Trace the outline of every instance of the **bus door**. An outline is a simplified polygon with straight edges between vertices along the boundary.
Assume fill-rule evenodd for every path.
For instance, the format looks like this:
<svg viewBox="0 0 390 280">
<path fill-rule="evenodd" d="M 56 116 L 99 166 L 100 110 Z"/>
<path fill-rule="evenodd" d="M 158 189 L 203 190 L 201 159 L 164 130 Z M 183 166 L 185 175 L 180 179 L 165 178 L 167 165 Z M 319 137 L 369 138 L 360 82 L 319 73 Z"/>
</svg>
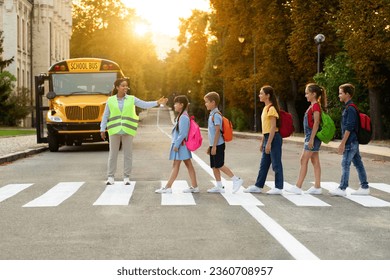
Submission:
<svg viewBox="0 0 390 280">
<path fill-rule="evenodd" d="M 36 121 L 36 127 L 37 139 L 37 143 L 48 143 L 47 137 L 46 122 L 46 115 L 49 108 L 47 104 L 47 99 L 43 98 L 45 93 L 45 88 L 48 92 L 48 81 L 49 77 L 44 74 L 39 75 L 35 77 L 35 99 Z"/>
</svg>

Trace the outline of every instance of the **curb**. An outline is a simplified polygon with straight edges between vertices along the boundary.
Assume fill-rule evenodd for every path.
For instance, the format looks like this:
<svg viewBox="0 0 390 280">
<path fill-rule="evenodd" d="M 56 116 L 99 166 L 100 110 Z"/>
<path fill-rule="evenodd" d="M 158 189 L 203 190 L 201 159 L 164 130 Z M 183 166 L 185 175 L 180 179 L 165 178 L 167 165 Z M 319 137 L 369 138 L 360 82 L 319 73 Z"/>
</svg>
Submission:
<svg viewBox="0 0 390 280">
<path fill-rule="evenodd" d="M 362 157 L 363 157 L 378 161 L 390 161 L 390 152 L 382 151 L 377 153 L 369 151 L 371 149 L 369 144 L 367 145 L 359 145 L 359 151 Z M 234 136 L 238 138 L 251 139 L 257 139 L 261 137 L 261 133 L 252 133 L 238 132 L 234 132 Z M 330 143 L 321 145 L 321 150 L 331 151 L 337 154 L 338 150 L 339 141 L 331 141 Z M 283 139 L 284 142 L 294 143 L 303 147 L 303 137 L 297 137 L 291 136 L 293 137 L 288 137 Z M 370 146 L 377 148 L 376 146 L 372 145 Z"/>
<path fill-rule="evenodd" d="M 2 164 L 9 163 L 15 161 L 19 159 L 25 158 L 29 156 L 43 152 L 49 149 L 47 148 L 49 147 L 41 147 L 37 148 L 29 149 L 19 152 L 17 152 L 0 157 L 0 165 Z"/>
</svg>

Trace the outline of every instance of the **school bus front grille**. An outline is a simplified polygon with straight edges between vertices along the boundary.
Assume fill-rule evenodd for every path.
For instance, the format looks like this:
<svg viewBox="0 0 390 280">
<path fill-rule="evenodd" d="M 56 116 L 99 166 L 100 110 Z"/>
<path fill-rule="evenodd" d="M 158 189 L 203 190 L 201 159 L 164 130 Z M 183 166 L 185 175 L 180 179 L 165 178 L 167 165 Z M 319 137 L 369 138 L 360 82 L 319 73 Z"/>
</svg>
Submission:
<svg viewBox="0 0 390 280">
<path fill-rule="evenodd" d="M 66 117 L 70 120 L 96 120 L 99 116 L 99 106 L 87 106 L 83 108 L 82 108 L 78 106 L 67 106 L 65 109 L 66 113 Z"/>
</svg>

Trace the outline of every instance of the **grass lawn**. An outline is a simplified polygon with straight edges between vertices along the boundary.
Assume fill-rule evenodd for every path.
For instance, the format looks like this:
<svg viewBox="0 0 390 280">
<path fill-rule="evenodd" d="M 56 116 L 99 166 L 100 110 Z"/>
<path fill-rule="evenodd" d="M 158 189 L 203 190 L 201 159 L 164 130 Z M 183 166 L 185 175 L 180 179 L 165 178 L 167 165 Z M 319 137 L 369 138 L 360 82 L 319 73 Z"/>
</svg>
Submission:
<svg viewBox="0 0 390 280">
<path fill-rule="evenodd" d="M 0 137 L 9 136 L 13 136 L 28 135 L 32 135 L 36 134 L 36 130 L 34 129 L 13 128 L 8 128 L 0 127 Z"/>
</svg>

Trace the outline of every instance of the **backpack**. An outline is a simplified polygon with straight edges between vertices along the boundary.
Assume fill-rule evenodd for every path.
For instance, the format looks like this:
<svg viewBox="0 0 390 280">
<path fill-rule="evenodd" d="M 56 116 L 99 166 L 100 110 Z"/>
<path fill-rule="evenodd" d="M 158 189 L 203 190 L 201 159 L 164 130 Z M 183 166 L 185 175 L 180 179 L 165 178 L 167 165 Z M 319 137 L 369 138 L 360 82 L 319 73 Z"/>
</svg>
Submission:
<svg viewBox="0 0 390 280">
<path fill-rule="evenodd" d="M 294 131 L 294 128 L 292 114 L 282 110 L 279 111 L 280 115 L 280 119 L 279 132 L 282 138 L 285 138 L 291 136 Z"/>
<path fill-rule="evenodd" d="M 199 125 L 196 123 L 195 118 L 196 117 L 192 116 L 190 118 L 190 125 L 188 135 L 186 140 L 185 141 L 186 146 L 190 151 L 194 151 L 201 147 L 203 138 L 201 134 Z"/>
<path fill-rule="evenodd" d="M 222 116 L 222 124 L 221 131 L 225 142 L 229 142 L 232 141 L 233 137 L 233 127 L 232 123 L 229 119 L 224 116 L 223 116 L 221 112 L 216 112 Z M 214 116 L 213 114 L 212 120 L 214 123 Z"/>
<path fill-rule="evenodd" d="M 358 125 L 357 136 L 359 144 L 368 144 L 370 141 L 372 137 L 371 120 L 369 116 L 363 113 L 359 112 L 359 110 L 355 104 L 350 104 L 347 106 L 351 106 L 355 108 L 358 114 L 358 120 L 359 124 Z"/>
<path fill-rule="evenodd" d="M 333 139 L 335 134 L 336 128 L 334 122 L 330 116 L 330 115 L 321 110 L 321 122 L 320 126 L 321 128 L 316 134 L 317 138 L 318 138 L 323 142 L 327 144 L 328 143 Z"/>
</svg>

